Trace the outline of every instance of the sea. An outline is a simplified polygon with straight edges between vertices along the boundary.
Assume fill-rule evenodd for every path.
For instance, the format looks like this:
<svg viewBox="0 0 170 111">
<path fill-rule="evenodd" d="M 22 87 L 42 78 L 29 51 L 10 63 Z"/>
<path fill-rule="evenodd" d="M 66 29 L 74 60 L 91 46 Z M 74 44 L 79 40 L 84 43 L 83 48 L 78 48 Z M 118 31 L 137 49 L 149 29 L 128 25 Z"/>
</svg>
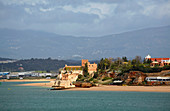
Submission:
<svg viewBox="0 0 170 111">
<path fill-rule="evenodd" d="M 27 86 L 16 86 L 17 84 L 36 83 L 34 82 L 1 82 L 0 87 L 0 111 L 170 111 L 170 93 L 162 92 L 132 92 L 110 91 L 76 91 L 56 90 L 50 90 L 50 88 L 39 87 Z"/>
</svg>

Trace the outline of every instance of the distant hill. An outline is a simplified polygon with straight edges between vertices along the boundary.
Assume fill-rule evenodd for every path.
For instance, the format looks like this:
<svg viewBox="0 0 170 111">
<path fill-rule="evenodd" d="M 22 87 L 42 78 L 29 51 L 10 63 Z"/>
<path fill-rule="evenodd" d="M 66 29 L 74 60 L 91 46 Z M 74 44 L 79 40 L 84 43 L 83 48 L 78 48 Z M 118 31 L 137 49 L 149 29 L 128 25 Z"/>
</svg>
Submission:
<svg viewBox="0 0 170 111">
<path fill-rule="evenodd" d="M 71 65 L 79 65 L 82 63 L 79 61 L 72 61 L 72 62 L 70 61 L 60 60 L 48 58 L 49 59 L 41 59 L 31 58 L 33 59 L 29 59 L 19 60 L 15 62 L 11 63 L 6 63 L 4 64 L 0 63 L 0 72 L 3 71 L 20 71 L 22 70 L 18 69 L 22 67 L 24 70 L 22 71 L 58 71 L 59 68 L 62 68 L 66 65 L 64 64 Z"/>
<path fill-rule="evenodd" d="M 119 56 L 126 56 L 130 58 L 139 55 L 143 57 L 149 54 L 155 57 L 170 57 L 170 49 L 169 51 L 170 45 L 169 43 L 170 39 L 170 26 L 166 26 L 164 27 L 152 28 L 139 30 L 117 34 L 110 35 L 99 37 L 78 37 L 59 35 L 40 31 L 24 30 L 1 29 L 0 30 L 0 57 L 17 58 L 15 59 L 22 58 L 45 58 L 50 57 L 60 59 L 72 59 L 79 60 L 83 58 L 86 59 L 97 60 L 106 57 L 111 57 L 115 58 Z"/>
<path fill-rule="evenodd" d="M 58 71 L 59 68 L 63 68 L 65 65 L 66 63 L 68 66 L 72 65 L 79 66 L 81 65 L 81 61 L 79 60 L 62 60 L 47 58 L 48 59 L 32 58 L 30 59 L 26 59 L 18 60 L 14 62 L 6 63 L 0 63 L 0 72 L 5 71 L 22 71 L 19 69 L 21 66 L 24 70 L 23 71 Z M 95 60 L 93 61 L 89 61 L 92 63 L 96 63 L 100 62 Z"/>
<path fill-rule="evenodd" d="M 12 60 L 14 59 L 6 58 L 1 58 L 0 56 L 0 61 L 3 61 Z"/>
</svg>

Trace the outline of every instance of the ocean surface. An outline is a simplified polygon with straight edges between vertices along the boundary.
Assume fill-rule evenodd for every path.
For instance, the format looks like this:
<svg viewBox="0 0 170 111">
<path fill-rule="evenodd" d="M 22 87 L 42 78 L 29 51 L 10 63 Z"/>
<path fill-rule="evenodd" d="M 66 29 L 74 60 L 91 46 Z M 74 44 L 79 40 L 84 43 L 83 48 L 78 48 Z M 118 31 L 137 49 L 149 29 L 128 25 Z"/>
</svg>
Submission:
<svg viewBox="0 0 170 111">
<path fill-rule="evenodd" d="M 67 91 L 49 90 L 49 88 L 38 87 L 24 86 L 14 86 L 17 84 L 32 83 L 36 83 L 34 82 L 1 82 L 0 87 L 0 111 L 170 111 L 170 93 L 148 92 L 124 92 L 114 91 L 116 92 L 110 91 Z"/>
</svg>

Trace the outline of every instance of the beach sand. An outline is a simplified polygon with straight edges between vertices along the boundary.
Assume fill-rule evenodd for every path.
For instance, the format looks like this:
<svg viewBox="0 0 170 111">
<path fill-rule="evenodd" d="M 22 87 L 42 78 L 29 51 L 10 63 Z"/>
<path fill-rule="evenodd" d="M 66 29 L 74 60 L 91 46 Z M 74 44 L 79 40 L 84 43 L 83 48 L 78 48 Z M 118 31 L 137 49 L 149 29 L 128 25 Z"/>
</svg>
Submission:
<svg viewBox="0 0 170 111">
<path fill-rule="evenodd" d="M 68 89 L 66 90 L 77 91 L 128 91 L 143 92 L 170 92 L 170 86 L 102 86 L 98 87 L 84 88 L 76 88 Z"/>
<path fill-rule="evenodd" d="M 103 85 L 98 87 L 84 88 L 80 88 L 76 87 L 76 88 L 65 89 L 65 90 L 72 91 L 128 91 L 143 92 L 170 92 L 170 86 L 119 86 L 107 85 Z M 29 84 L 22 84 L 19 86 L 36 86 L 47 87 L 52 88 L 50 87 L 54 84 L 52 83 L 31 83 Z"/>
</svg>

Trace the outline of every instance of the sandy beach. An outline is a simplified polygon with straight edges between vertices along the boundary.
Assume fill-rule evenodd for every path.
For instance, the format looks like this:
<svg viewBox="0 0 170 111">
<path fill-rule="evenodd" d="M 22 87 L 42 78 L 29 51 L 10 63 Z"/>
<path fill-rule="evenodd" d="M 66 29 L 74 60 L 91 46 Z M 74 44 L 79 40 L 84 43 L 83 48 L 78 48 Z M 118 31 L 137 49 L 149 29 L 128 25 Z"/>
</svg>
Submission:
<svg viewBox="0 0 170 111">
<path fill-rule="evenodd" d="M 76 88 L 65 89 L 65 90 L 74 91 L 128 91 L 143 92 L 170 92 L 170 86 L 117 86 L 109 85 L 111 86 L 105 85 L 103 85 L 98 87 L 84 88 L 80 88 L 76 87 Z M 52 83 L 31 83 L 29 84 L 22 84 L 19 86 L 36 86 L 47 87 L 52 88 L 50 87 L 54 84 Z"/>
<path fill-rule="evenodd" d="M 66 90 L 77 91 L 128 91 L 143 92 L 170 92 L 170 86 L 102 86 L 98 87 L 84 88 L 76 88 L 68 89 Z"/>
</svg>

